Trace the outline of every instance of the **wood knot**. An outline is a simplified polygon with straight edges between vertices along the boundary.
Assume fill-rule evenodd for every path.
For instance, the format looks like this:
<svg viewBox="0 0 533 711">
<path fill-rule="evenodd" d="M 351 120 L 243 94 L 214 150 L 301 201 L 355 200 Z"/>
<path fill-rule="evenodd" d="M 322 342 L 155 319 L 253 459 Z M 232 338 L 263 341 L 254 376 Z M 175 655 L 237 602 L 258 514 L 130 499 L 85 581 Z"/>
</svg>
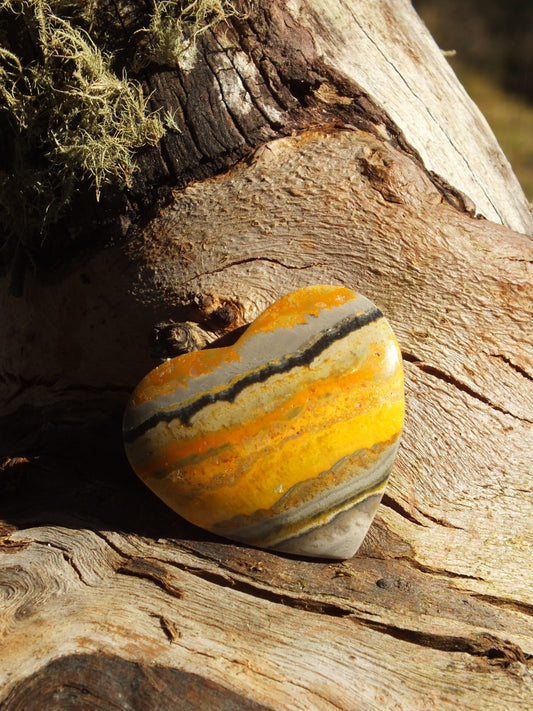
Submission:
<svg viewBox="0 0 533 711">
<path fill-rule="evenodd" d="M 238 320 L 238 315 L 236 307 L 233 305 L 228 303 L 221 306 L 215 310 L 211 316 L 211 320 L 217 329 L 225 329 L 234 326 Z"/>
<path fill-rule="evenodd" d="M 163 360 L 168 358 L 172 358 L 185 353 L 201 350 L 207 345 L 207 340 L 203 331 L 195 322 L 162 322 L 157 324 L 152 330 L 150 337 L 150 351 L 152 356 Z"/>
<path fill-rule="evenodd" d="M 234 329 L 242 325 L 244 321 L 239 303 L 210 294 L 202 294 L 200 295 L 195 295 L 192 303 L 198 310 L 198 320 L 202 323 L 202 327 L 207 331 L 219 333 Z"/>
</svg>

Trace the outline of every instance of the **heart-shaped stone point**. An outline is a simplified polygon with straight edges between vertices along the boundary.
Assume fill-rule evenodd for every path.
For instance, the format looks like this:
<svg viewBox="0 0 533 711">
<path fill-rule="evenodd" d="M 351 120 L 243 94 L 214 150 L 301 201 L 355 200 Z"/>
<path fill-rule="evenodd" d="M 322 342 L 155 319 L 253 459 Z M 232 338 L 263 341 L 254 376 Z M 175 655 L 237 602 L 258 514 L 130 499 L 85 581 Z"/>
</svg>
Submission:
<svg viewBox="0 0 533 711">
<path fill-rule="evenodd" d="M 148 374 L 135 390 L 126 409 L 123 425 L 126 452 L 133 469 L 155 494 L 185 519 L 205 529 L 235 541 L 304 556 L 346 559 L 357 551 L 371 523 L 382 496 L 398 448 L 404 413 L 403 371 L 400 352 L 391 327 L 377 307 L 366 298 L 344 287 L 320 285 L 295 290 L 268 307 L 232 346 L 189 353 L 167 361 Z"/>
</svg>

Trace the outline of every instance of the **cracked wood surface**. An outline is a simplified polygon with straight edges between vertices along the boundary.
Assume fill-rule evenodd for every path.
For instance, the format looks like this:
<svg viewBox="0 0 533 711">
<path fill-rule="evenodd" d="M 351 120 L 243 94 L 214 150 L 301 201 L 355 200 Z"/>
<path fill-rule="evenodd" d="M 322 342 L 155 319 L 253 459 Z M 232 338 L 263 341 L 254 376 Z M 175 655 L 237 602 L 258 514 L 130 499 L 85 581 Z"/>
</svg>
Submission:
<svg viewBox="0 0 533 711">
<path fill-rule="evenodd" d="M 112 325 L 87 359 L 81 357 L 74 384 L 61 388 L 58 371 L 46 373 L 45 381 L 56 382 L 56 402 L 37 379 L 12 395 L 10 426 L 19 433 L 30 420 L 41 436 L 4 462 L 4 529 L 2 571 L 5 594 L 1 652 L 4 709 L 30 708 L 48 697 L 57 683 L 88 686 L 93 704 L 121 704 L 114 686 L 103 696 L 101 680 L 119 674 L 144 689 L 162 689 L 165 702 L 184 688 L 211 695 L 226 689 L 236 708 L 341 709 L 528 709 L 533 691 L 533 574 L 530 551 L 533 542 L 532 431 L 531 269 L 533 250 L 530 240 L 487 221 L 476 220 L 448 204 L 422 170 L 405 155 L 370 134 L 352 129 L 316 130 L 270 143 L 227 174 L 176 192 L 175 201 L 128 244 L 91 259 L 65 281 L 48 288 L 49 299 L 73 298 L 81 274 L 95 324 L 107 313 Z M 291 288 L 317 282 L 341 282 L 370 295 L 390 318 L 398 335 L 406 365 L 407 415 L 404 437 L 384 501 L 361 551 L 344 564 L 295 560 L 218 541 L 179 520 L 137 482 L 124 461 L 119 442 L 120 407 L 128 387 L 146 370 L 149 328 L 164 310 L 170 319 L 195 321 L 208 341 L 224 333 L 213 318 L 223 303 L 234 317 L 230 329 L 250 320 L 269 302 Z M 129 283 L 138 316 L 113 338 L 115 323 L 109 304 L 110 272 Z M 82 340 L 96 331 L 89 317 L 71 336 Z M 131 344 L 112 364 L 104 358 L 110 347 L 119 352 L 123 341 Z M 78 423 L 83 416 L 93 426 L 90 439 Z M 166 708 L 149 701 L 131 708 Z M 49 360 L 41 342 L 41 372 Z M 84 390 L 76 382 L 84 379 L 94 384 Z M 54 355 L 59 344 L 47 343 Z"/>
<path fill-rule="evenodd" d="M 128 239 L 91 255 L 81 255 L 62 273 L 28 274 L 23 300 L 10 295 L 7 277 L 2 286 L 0 489 L 0 709 L 223 709 L 471 710 L 530 709 L 533 696 L 533 492 L 531 458 L 533 447 L 532 240 L 492 222 L 473 218 L 453 190 L 436 180 L 378 105 L 370 103 L 357 124 L 337 102 L 313 128 L 293 124 L 294 135 L 273 137 L 227 172 L 191 184 L 177 179 L 170 203 L 130 232 Z M 238 546 L 210 536 L 179 519 L 142 486 L 127 466 L 120 442 L 121 411 L 131 387 L 173 347 L 172 337 L 154 344 L 154 336 L 172 324 L 204 341 L 227 342 L 273 300 L 295 287 L 322 282 L 340 283 L 365 293 L 387 314 L 397 334 L 406 364 L 407 414 L 402 445 L 384 500 L 360 552 L 346 563 L 300 560 Z M 330 73 L 335 98 L 354 87 Z M 316 117 L 305 104 L 298 120 L 316 124 Z M 288 2 L 284 10 L 299 18 L 300 3 Z M 330 4 L 343 10 L 357 3 Z"/>
</svg>

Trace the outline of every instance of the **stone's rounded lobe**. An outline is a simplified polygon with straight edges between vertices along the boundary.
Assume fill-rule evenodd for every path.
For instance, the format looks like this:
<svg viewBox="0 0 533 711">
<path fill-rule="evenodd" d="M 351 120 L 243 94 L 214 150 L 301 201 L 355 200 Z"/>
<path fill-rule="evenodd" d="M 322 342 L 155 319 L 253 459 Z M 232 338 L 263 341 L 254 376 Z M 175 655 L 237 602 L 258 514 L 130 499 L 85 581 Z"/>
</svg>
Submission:
<svg viewBox="0 0 533 711">
<path fill-rule="evenodd" d="M 352 556 L 361 544 L 376 511 L 396 455 L 404 416 L 403 374 L 400 351 L 390 326 L 374 303 L 346 288 L 335 286 L 311 286 L 293 292 L 276 301 L 253 322 L 234 346 L 193 352 L 169 360 L 148 374 L 134 391 L 124 415 L 123 430 L 127 456 L 135 472 L 166 503 L 187 520 L 214 533 L 252 545 L 306 556 L 345 558 Z"/>
</svg>

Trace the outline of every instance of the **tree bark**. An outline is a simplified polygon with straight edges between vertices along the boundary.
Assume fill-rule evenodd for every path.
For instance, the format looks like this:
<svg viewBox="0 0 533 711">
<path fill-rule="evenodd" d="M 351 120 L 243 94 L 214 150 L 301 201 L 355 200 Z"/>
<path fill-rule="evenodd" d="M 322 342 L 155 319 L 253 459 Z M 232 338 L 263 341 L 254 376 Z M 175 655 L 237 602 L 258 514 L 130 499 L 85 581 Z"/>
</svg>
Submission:
<svg viewBox="0 0 533 711">
<path fill-rule="evenodd" d="M 532 454 L 533 394 L 531 211 L 492 134 L 407 2 L 264 1 L 202 35 L 178 68 L 149 68 L 145 77 L 152 104 L 172 111 L 182 131 L 168 133 L 157 149 L 143 153 L 135 187 L 123 196 L 112 243 L 70 253 L 61 264 L 42 263 L 26 273 L 22 298 L 13 295 L 13 272 L 2 277 L 0 486 L 2 490 L 1 557 L 0 709 L 355 709 L 530 709 L 533 696 L 533 515 Z M 270 302 L 294 288 L 315 283 L 340 283 L 368 295 L 390 319 L 401 345 L 406 373 L 407 413 L 402 444 L 385 497 L 361 550 L 346 563 L 302 560 L 235 545 L 206 534 L 178 518 L 139 483 L 125 461 L 120 436 L 121 413 L 130 390 L 160 359 L 186 348 L 184 334 L 204 343 L 228 342 Z M 136 39 L 136 13 L 118 3 L 125 33 Z"/>
</svg>

